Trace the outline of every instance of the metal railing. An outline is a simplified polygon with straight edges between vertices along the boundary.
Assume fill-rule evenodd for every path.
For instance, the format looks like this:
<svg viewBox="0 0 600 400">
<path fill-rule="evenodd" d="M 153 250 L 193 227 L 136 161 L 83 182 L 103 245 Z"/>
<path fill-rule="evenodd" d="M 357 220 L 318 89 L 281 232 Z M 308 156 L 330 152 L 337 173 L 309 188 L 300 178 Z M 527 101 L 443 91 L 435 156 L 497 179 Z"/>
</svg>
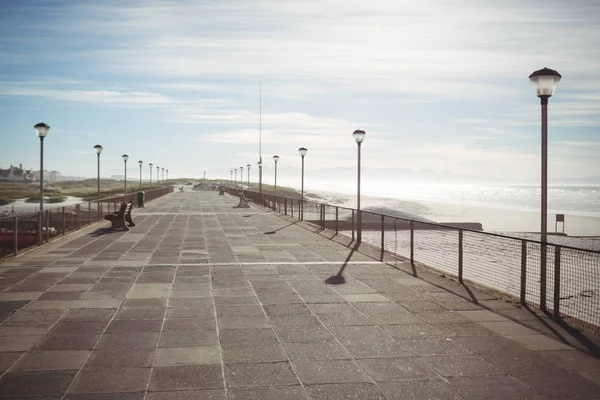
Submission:
<svg viewBox="0 0 600 400">
<path fill-rule="evenodd" d="M 538 241 L 435 223 L 405 219 L 361 210 L 361 222 L 362 242 L 379 248 L 382 254 L 387 253 L 441 272 L 463 283 L 470 283 L 484 290 L 490 290 L 511 298 L 523 304 L 539 309 L 576 327 L 600 334 L 600 251 L 548 243 L 544 245 Z M 318 226 L 355 240 L 357 231 L 358 211 L 354 209 L 247 191 L 242 192 L 255 203 L 289 216 Z M 541 262 L 541 256 L 544 246 L 547 255 L 545 267 Z M 240 195 L 242 190 L 229 188 L 231 194 Z"/>
<path fill-rule="evenodd" d="M 129 194 L 109 197 L 97 200 L 61 207 L 53 208 L 36 212 L 19 214 L 0 218 L 0 260 L 11 256 L 15 256 L 25 249 L 44 244 L 59 236 L 64 236 L 69 233 L 102 220 L 103 216 L 118 211 L 122 202 L 133 201 L 134 206 L 138 206 L 137 192 Z M 173 187 L 165 187 L 145 191 L 145 201 L 148 202 L 172 192 Z"/>
</svg>

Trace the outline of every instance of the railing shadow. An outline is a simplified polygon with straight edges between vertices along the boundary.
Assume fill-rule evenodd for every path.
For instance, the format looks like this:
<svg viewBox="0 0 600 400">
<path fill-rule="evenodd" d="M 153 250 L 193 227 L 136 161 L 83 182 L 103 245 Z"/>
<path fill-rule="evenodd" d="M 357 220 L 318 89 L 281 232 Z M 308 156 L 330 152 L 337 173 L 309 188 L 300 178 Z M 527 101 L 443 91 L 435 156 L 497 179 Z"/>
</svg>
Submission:
<svg viewBox="0 0 600 400">
<path fill-rule="evenodd" d="M 269 235 L 275 234 L 279 231 L 284 229 L 290 226 L 298 224 L 296 223 L 298 222 L 294 222 L 277 229 L 276 229 L 272 231 L 264 232 L 264 234 Z"/>
</svg>

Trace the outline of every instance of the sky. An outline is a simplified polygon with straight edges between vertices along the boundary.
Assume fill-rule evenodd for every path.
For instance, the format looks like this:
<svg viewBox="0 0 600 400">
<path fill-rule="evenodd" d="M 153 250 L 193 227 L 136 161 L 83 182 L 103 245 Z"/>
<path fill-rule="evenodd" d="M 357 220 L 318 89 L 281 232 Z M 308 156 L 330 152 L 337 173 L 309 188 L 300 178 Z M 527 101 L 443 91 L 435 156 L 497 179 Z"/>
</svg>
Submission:
<svg viewBox="0 0 600 400">
<path fill-rule="evenodd" d="M 596 24 L 600 11 L 599 1 L 383 0 L 231 0 L 227 1 L 153 0 L 53 1 L 1 0 L 0 9 L 0 168 L 21 164 L 39 170 L 39 142 L 32 125 L 43 120 L 52 127 L 44 143 L 45 168 L 71 176 L 96 176 L 95 144 L 102 144 L 101 176 L 123 174 L 122 154 L 129 154 L 129 174 L 139 174 L 137 161 L 142 159 L 144 178 L 148 178 L 148 162 L 170 170 L 169 177 L 228 178 L 233 168 L 251 166 L 251 180 L 256 181 L 260 146 L 264 163 L 264 182 L 271 183 L 274 171 L 272 155 L 279 155 L 278 184 L 299 187 L 301 161 L 297 148 L 306 146 L 305 175 L 307 188 L 328 182 L 354 182 L 357 162 L 353 131 L 360 128 L 367 132 L 362 148 L 363 177 L 371 181 L 410 178 L 412 171 L 494 179 L 540 179 L 540 106 L 527 76 L 543 66 L 559 71 L 563 77 L 549 106 L 549 177 L 582 177 L 600 174 L 600 30 Z"/>
</svg>

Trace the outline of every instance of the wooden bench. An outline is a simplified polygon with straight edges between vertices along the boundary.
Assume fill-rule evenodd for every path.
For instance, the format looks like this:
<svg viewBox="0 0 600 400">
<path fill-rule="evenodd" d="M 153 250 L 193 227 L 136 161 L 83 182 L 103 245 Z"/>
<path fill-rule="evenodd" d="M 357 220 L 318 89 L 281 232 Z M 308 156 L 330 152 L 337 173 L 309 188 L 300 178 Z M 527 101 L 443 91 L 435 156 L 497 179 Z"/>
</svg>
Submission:
<svg viewBox="0 0 600 400">
<path fill-rule="evenodd" d="M 131 211 L 133 207 L 133 202 L 129 202 L 127 203 L 122 203 L 119 211 L 112 214 L 107 215 L 103 218 L 106 220 L 111 221 L 111 230 L 114 230 L 118 228 L 129 232 L 129 227 L 135 226 L 132 220 L 131 215 Z"/>
</svg>

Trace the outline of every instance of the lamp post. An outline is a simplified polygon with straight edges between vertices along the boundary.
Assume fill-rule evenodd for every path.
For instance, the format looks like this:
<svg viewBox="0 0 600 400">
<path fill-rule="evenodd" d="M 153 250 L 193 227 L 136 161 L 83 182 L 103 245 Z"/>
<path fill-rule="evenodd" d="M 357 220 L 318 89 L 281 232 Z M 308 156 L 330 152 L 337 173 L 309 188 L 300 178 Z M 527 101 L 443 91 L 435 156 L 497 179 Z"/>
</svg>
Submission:
<svg viewBox="0 0 600 400">
<path fill-rule="evenodd" d="M 248 189 L 250 189 L 250 169 L 251 165 L 249 163 L 247 166 L 248 183 Z"/>
<path fill-rule="evenodd" d="M 156 178 L 158 184 L 160 184 L 160 176 L 159 172 L 160 168 L 158 165 L 156 168 L 157 169 Z"/>
<path fill-rule="evenodd" d="M 230 170 L 230 183 L 233 187 L 233 170 Z"/>
<path fill-rule="evenodd" d="M 167 168 L 166 173 L 166 180 L 168 181 L 169 180 L 168 175 L 169 171 Z"/>
<path fill-rule="evenodd" d="M 529 78 L 534 87 L 536 95 L 540 98 L 541 108 L 541 239 L 540 280 L 540 309 L 546 311 L 546 283 L 547 279 L 546 274 L 547 250 L 547 152 L 548 148 L 547 131 L 547 116 L 548 100 L 554 93 L 561 76 L 557 71 L 546 68 L 532 72 Z"/>
<path fill-rule="evenodd" d="M 303 214 L 304 194 L 304 158 L 307 152 L 307 148 L 302 147 L 298 150 L 302 160 L 302 165 L 301 186 L 301 202 L 300 219 L 302 222 L 303 218 Z"/>
<path fill-rule="evenodd" d="M 366 134 L 363 130 L 354 130 L 353 135 L 357 144 L 358 151 L 357 154 L 357 243 L 361 243 L 362 233 L 362 219 L 360 203 L 361 193 L 360 189 L 361 187 L 361 145 L 363 141 Z"/>
<path fill-rule="evenodd" d="M 237 186 L 237 168 L 235 168 L 234 171 L 234 186 Z"/>
<path fill-rule="evenodd" d="M 129 156 L 126 154 L 125 153 L 122 157 L 124 161 L 124 173 L 125 177 L 124 180 L 124 184 L 125 194 L 127 194 L 127 181 L 126 183 L 127 175 L 127 169 L 126 164 L 128 160 Z"/>
<path fill-rule="evenodd" d="M 100 145 L 98 144 L 94 146 L 94 148 L 97 154 L 97 196 L 99 200 L 100 198 L 100 155 L 103 149 L 104 148 Z"/>
<path fill-rule="evenodd" d="M 263 195 L 262 194 L 262 161 L 259 160 L 258 164 L 257 162 L 257 165 L 259 169 L 259 194 Z"/>
<path fill-rule="evenodd" d="M 44 139 L 47 135 L 50 128 L 48 124 L 41 122 L 33 126 L 37 135 L 40 139 L 40 211 L 44 210 L 43 209 L 43 202 L 44 198 L 43 195 L 44 191 L 43 182 L 43 143 Z"/>
<path fill-rule="evenodd" d="M 139 160 L 141 161 L 138 161 L 139 166 L 140 170 L 140 178 L 139 182 L 140 190 L 142 189 L 142 169 L 143 161 Z"/>
<path fill-rule="evenodd" d="M 243 166 L 241 166 L 240 169 L 240 186 L 243 191 Z"/>
<path fill-rule="evenodd" d="M 152 171 L 153 163 L 149 163 L 150 175 L 150 187 L 152 187 Z"/>
<path fill-rule="evenodd" d="M 164 175 L 165 169 L 166 168 L 162 167 L 162 172 L 161 183 L 162 181 L 164 185 Z"/>
<path fill-rule="evenodd" d="M 277 189 L 277 165 L 279 158 L 279 156 L 278 155 L 274 155 L 273 158 L 275 165 L 274 182 L 274 189 L 276 195 Z"/>
</svg>

